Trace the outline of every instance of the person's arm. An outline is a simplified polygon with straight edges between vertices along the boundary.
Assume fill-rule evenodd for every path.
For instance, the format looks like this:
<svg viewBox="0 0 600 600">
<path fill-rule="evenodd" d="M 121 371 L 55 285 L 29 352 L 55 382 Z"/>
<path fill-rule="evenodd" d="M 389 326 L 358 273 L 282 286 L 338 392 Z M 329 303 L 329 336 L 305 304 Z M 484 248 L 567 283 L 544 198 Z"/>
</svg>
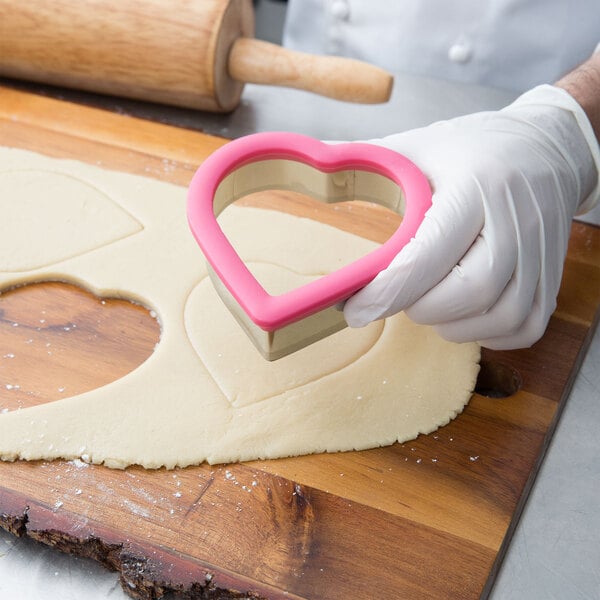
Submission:
<svg viewBox="0 0 600 600">
<path fill-rule="evenodd" d="M 556 86 L 561 88 L 568 92 L 579 104 L 583 109 L 587 115 L 598 139 L 600 140 L 600 49 L 583 64 L 565 76 L 556 83 Z"/>
<path fill-rule="evenodd" d="M 529 346 L 542 336 L 556 304 L 573 216 L 593 208 L 599 198 L 600 151 L 597 136 L 600 126 L 600 57 L 596 55 L 553 86 L 545 85 L 532 89 L 503 110 L 473 114 L 374 141 L 406 155 L 424 171 L 433 186 L 433 203 L 415 237 L 373 281 L 347 301 L 343 310 L 349 326 L 360 326 L 403 310 L 413 321 L 434 326 L 441 336 L 453 341 L 477 341 L 490 348 L 505 349 Z"/>
</svg>

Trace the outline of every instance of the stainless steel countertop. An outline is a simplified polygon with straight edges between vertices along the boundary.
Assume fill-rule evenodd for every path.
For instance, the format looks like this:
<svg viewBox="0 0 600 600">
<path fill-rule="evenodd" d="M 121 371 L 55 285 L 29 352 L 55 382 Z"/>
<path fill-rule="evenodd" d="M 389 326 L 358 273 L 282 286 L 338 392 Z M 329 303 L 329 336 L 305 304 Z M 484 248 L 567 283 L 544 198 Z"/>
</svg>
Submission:
<svg viewBox="0 0 600 600">
<path fill-rule="evenodd" d="M 491 595 L 492 600 L 544 599 L 592 600 L 600 597 L 600 437 L 600 333 L 596 332 L 521 520 Z M 295 131 L 330 140 L 374 138 L 468 112 L 498 108 L 511 101 L 512 95 L 501 91 L 413 77 L 397 77 L 393 98 L 389 104 L 376 106 L 355 106 L 313 96 L 308 93 L 247 85 L 241 106 L 231 115 L 212 115 L 81 94 L 26 86 L 36 91 L 103 106 L 109 109 L 233 138 L 254 131 L 279 130 Z M 77 599 L 96 600 L 124 600 L 128 597 L 120 589 L 116 576 L 88 560 L 65 555 L 29 540 L 15 538 L 0 530 L 0 599 L 39 600 Z"/>
</svg>

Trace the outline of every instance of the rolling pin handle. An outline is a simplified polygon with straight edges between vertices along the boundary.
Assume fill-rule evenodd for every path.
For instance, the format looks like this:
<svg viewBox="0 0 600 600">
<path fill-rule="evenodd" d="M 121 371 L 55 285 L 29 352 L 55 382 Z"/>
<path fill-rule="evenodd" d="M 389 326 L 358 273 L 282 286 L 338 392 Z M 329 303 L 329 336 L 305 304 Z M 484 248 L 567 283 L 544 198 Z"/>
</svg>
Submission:
<svg viewBox="0 0 600 600">
<path fill-rule="evenodd" d="M 381 68 L 353 59 L 329 56 L 317 56 L 294 51 L 266 42 L 250 38 L 241 37 L 234 42 L 231 48 L 228 60 L 229 75 L 239 82 L 275 85 L 305 90 L 336 99 L 355 103 L 373 104 L 386 102 L 390 98 L 393 82 L 392 76 Z"/>
</svg>

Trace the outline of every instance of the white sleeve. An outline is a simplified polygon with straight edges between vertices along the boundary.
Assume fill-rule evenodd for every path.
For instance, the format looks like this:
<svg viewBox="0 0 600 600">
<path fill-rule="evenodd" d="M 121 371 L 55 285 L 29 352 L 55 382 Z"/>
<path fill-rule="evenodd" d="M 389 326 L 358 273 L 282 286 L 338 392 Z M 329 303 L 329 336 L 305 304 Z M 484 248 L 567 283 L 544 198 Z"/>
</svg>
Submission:
<svg viewBox="0 0 600 600">
<path fill-rule="evenodd" d="M 599 0 L 508 0 L 462 0 L 458 2 L 436 2 L 421 0 L 410 2 L 386 2 L 378 0 L 289 0 L 283 44 L 293 49 L 319 54 L 342 55 L 375 64 L 393 73 L 415 75 L 485 86 L 521 93 L 543 83 L 553 83 L 588 57 L 597 43 L 600 30 Z M 533 35 L 531 23 L 536 23 Z"/>
</svg>

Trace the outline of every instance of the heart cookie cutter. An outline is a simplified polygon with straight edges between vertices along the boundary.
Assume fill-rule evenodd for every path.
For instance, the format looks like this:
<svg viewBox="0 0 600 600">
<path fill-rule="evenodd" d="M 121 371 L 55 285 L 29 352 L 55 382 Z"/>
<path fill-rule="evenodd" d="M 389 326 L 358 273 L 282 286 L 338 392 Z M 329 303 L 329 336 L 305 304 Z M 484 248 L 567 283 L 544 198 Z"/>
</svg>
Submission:
<svg viewBox="0 0 600 600">
<path fill-rule="evenodd" d="M 193 177 L 188 193 L 187 211 L 190 228 L 209 264 L 209 274 L 219 295 L 266 360 L 276 360 L 338 331 L 347 326 L 339 305 L 371 281 L 413 237 L 431 203 L 431 192 L 427 179 L 417 167 L 404 156 L 383 147 L 365 143 L 327 144 L 303 135 L 288 133 L 257 133 L 235 140 L 222 147 L 205 160 Z M 356 200 L 373 202 L 389 208 L 403 216 L 400 226 L 386 242 L 358 260 L 320 278 L 280 295 L 269 295 L 252 274 L 234 249 L 217 222 L 218 215 L 237 199 L 255 192 L 274 189 L 297 191 L 328 203 Z"/>
</svg>

